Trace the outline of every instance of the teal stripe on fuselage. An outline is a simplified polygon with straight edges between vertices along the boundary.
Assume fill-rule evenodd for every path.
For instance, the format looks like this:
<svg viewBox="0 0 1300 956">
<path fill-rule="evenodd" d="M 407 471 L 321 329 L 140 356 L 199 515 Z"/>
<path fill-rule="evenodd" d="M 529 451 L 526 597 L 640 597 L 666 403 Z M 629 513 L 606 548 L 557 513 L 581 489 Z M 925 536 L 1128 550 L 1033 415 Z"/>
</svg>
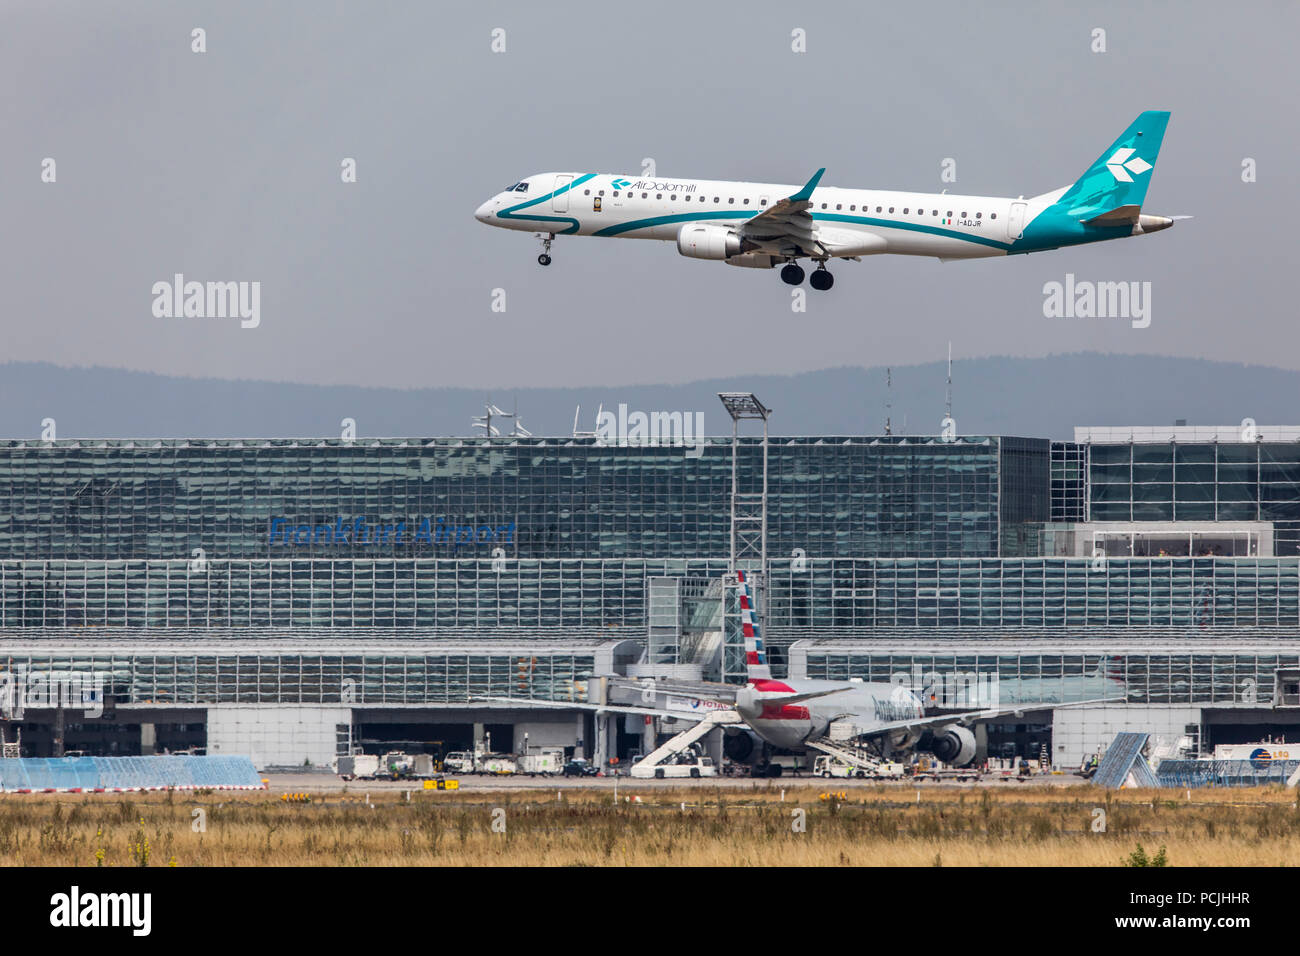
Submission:
<svg viewBox="0 0 1300 956">
<path fill-rule="evenodd" d="M 814 219 L 838 222 L 848 222 L 885 228 L 893 228 L 929 234 L 966 241 L 982 245 L 1005 250 L 1011 248 L 1009 243 L 991 239 L 981 235 L 975 235 L 917 223 L 903 222 L 831 213 L 810 213 Z"/>
<path fill-rule="evenodd" d="M 957 239 L 1004 250 L 1011 249 L 1010 244 L 980 236 L 920 224 L 830 213 L 811 213 L 813 219 L 849 223 L 919 232 Z M 699 221 L 749 219 L 760 214 L 746 210 L 727 211 L 719 210 L 713 212 L 682 214 L 655 217 L 612 225 L 593 233 L 594 237 L 607 237 L 662 225 Z"/>
<path fill-rule="evenodd" d="M 746 210 L 725 211 L 719 210 L 709 213 L 682 214 L 654 217 L 610 226 L 593 233 L 593 236 L 603 237 L 614 236 L 627 232 L 668 224 L 725 219 L 749 219 L 755 214 Z"/>
<path fill-rule="evenodd" d="M 520 215 L 514 215 L 517 211 L 539 204 L 571 190 L 583 183 L 595 177 L 595 174 L 585 174 L 574 179 L 566 186 L 547 194 L 497 212 L 496 217 L 503 219 L 543 222 L 561 222 L 571 224 L 569 228 L 559 231 L 559 234 L 572 234 L 577 232 L 580 227 L 579 219 L 572 217 Z"/>
</svg>

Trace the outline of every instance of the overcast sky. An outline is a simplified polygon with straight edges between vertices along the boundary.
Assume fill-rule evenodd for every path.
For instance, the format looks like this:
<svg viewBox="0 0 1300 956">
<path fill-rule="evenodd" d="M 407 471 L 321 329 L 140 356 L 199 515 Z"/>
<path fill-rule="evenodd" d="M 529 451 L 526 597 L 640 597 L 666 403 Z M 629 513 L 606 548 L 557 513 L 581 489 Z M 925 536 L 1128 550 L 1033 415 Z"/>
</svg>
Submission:
<svg viewBox="0 0 1300 956">
<path fill-rule="evenodd" d="M 313 383 L 492 387 L 677 382 L 707 377 L 930 361 L 946 354 L 1034 356 L 1082 349 L 1215 358 L 1300 369 L 1300 330 L 1294 306 L 1299 5 L 1292 2 L 1063 4 L 663 3 L 640 7 L 611 3 L 32 3 L 8 1 L 0 14 L 0 281 L 5 289 L 4 358 L 113 366 L 173 374 Z M 660 176 L 799 183 L 825 165 L 825 185 L 1031 196 L 1072 182 L 1144 108 L 1173 111 L 1144 212 L 1196 217 L 1157 235 L 1029 256 L 941 264 L 932 259 L 880 257 L 838 264 L 832 293 L 808 292 L 808 313 L 796 316 L 777 274 L 681 258 L 672 243 L 560 237 L 550 269 L 538 267 L 535 239 L 475 222 L 475 206 L 516 179 L 548 169 L 638 173 L 651 156 Z M 153 317 L 151 287 L 180 271 L 189 279 L 260 281 L 262 323 Z M 1138 330 L 1122 319 L 1044 319 L 1042 284 L 1065 278 L 1152 282 L 1151 327 Z M 340 182 L 342 158 L 356 158 L 358 183 Z M 956 159 L 957 183 L 940 183 L 940 162 Z M 207 53 L 190 52 L 193 28 L 206 29 Z M 1243 158 L 1257 160 L 1258 182 L 1242 183 Z M 793 29 L 806 30 L 807 53 L 791 52 Z M 494 288 L 506 290 L 506 313 L 489 310 Z M 56 160 L 57 182 L 40 181 L 44 158 Z M 1107 53 L 1092 53 L 1093 29 L 1105 29 Z M 506 53 L 490 50 L 495 27 L 505 29 Z"/>
</svg>

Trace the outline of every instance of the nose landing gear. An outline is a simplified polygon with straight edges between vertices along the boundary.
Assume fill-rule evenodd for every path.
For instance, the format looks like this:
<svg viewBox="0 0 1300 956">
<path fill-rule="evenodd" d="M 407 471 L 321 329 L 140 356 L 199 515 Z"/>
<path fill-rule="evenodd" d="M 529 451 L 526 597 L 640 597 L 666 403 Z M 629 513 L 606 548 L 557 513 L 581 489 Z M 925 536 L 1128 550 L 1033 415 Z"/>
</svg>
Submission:
<svg viewBox="0 0 1300 956">
<path fill-rule="evenodd" d="M 555 233 L 544 234 L 538 234 L 538 238 L 542 238 L 543 252 L 537 258 L 538 263 L 543 266 L 548 266 L 552 260 L 549 254 L 552 242 L 555 236 Z"/>
</svg>

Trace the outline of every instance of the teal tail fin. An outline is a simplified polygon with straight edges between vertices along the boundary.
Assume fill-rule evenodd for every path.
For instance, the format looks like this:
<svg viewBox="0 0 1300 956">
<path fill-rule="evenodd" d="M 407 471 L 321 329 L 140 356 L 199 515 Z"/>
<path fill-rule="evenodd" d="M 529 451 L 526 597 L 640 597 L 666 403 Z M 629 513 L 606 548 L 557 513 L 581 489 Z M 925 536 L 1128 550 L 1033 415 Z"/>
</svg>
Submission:
<svg viewBox="0 0 1300 956">
<path fill-rule="evenodd" d="M 1079 218 L 1089 218 L 1123 206 L 1140 207 L 1143 203 L 1170 116 L 1169 111 L 1147 111 L 1142 113 L 1060 198 L 1056 203 L 1068 209 L 1070 215 Z"/>
</svg>

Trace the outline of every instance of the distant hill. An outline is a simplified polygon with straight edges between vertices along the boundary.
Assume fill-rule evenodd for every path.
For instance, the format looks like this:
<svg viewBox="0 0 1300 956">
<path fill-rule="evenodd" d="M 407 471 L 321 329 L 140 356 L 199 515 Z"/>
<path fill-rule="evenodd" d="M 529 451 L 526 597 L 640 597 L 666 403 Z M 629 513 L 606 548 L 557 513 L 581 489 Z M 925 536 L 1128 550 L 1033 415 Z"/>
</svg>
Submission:
<svg viewBox="0 0 1300 956">
<path fill-rule="evenodd" d="M 885 368 L 835 368 L 787 376 L 748 375 L 673 385 L 636 385 L 571 388 L 403 389 L 186 378 L 97 367 L 69 368 L 43 363 L 13 362 L 0 365 L 0 438 L 37 438 L 44 418 L 56 419 L 59 437 L 294 437 L 338 435 L 342 418 L 356 419 L 358 437 L 472 435 L 470 423 L 488 398 L 507 411 L 517 406 L 523 423 L 534 435 L 569 435 L 576 405 L 582 406 L 581 430 L 592 430 L 598 405 L 615 411 L 620 402 L 635 410 L 704 411 L 707 434 L 729 434 L 730 423 L 715 394 L 720 391 L 754 391 L 773 411 L 772 434 L 876 434 L 882 432 L 888 401 L 895 433 L 936 434 L 944 413 L 946 368 L 943 362 L 893 368 L 893 390 L 887 395 Z M 1080 353 L 1034 359 L 996 357 L 961 360 L 954 364 L 953 409 L 959 433 L 1071 438 L 1074 425 L 1187 424 L 1233 424 L 1249 416 L 1262 424 L 1300 423 L 1300 371 L 1182 358 Z"/>
</svg>

